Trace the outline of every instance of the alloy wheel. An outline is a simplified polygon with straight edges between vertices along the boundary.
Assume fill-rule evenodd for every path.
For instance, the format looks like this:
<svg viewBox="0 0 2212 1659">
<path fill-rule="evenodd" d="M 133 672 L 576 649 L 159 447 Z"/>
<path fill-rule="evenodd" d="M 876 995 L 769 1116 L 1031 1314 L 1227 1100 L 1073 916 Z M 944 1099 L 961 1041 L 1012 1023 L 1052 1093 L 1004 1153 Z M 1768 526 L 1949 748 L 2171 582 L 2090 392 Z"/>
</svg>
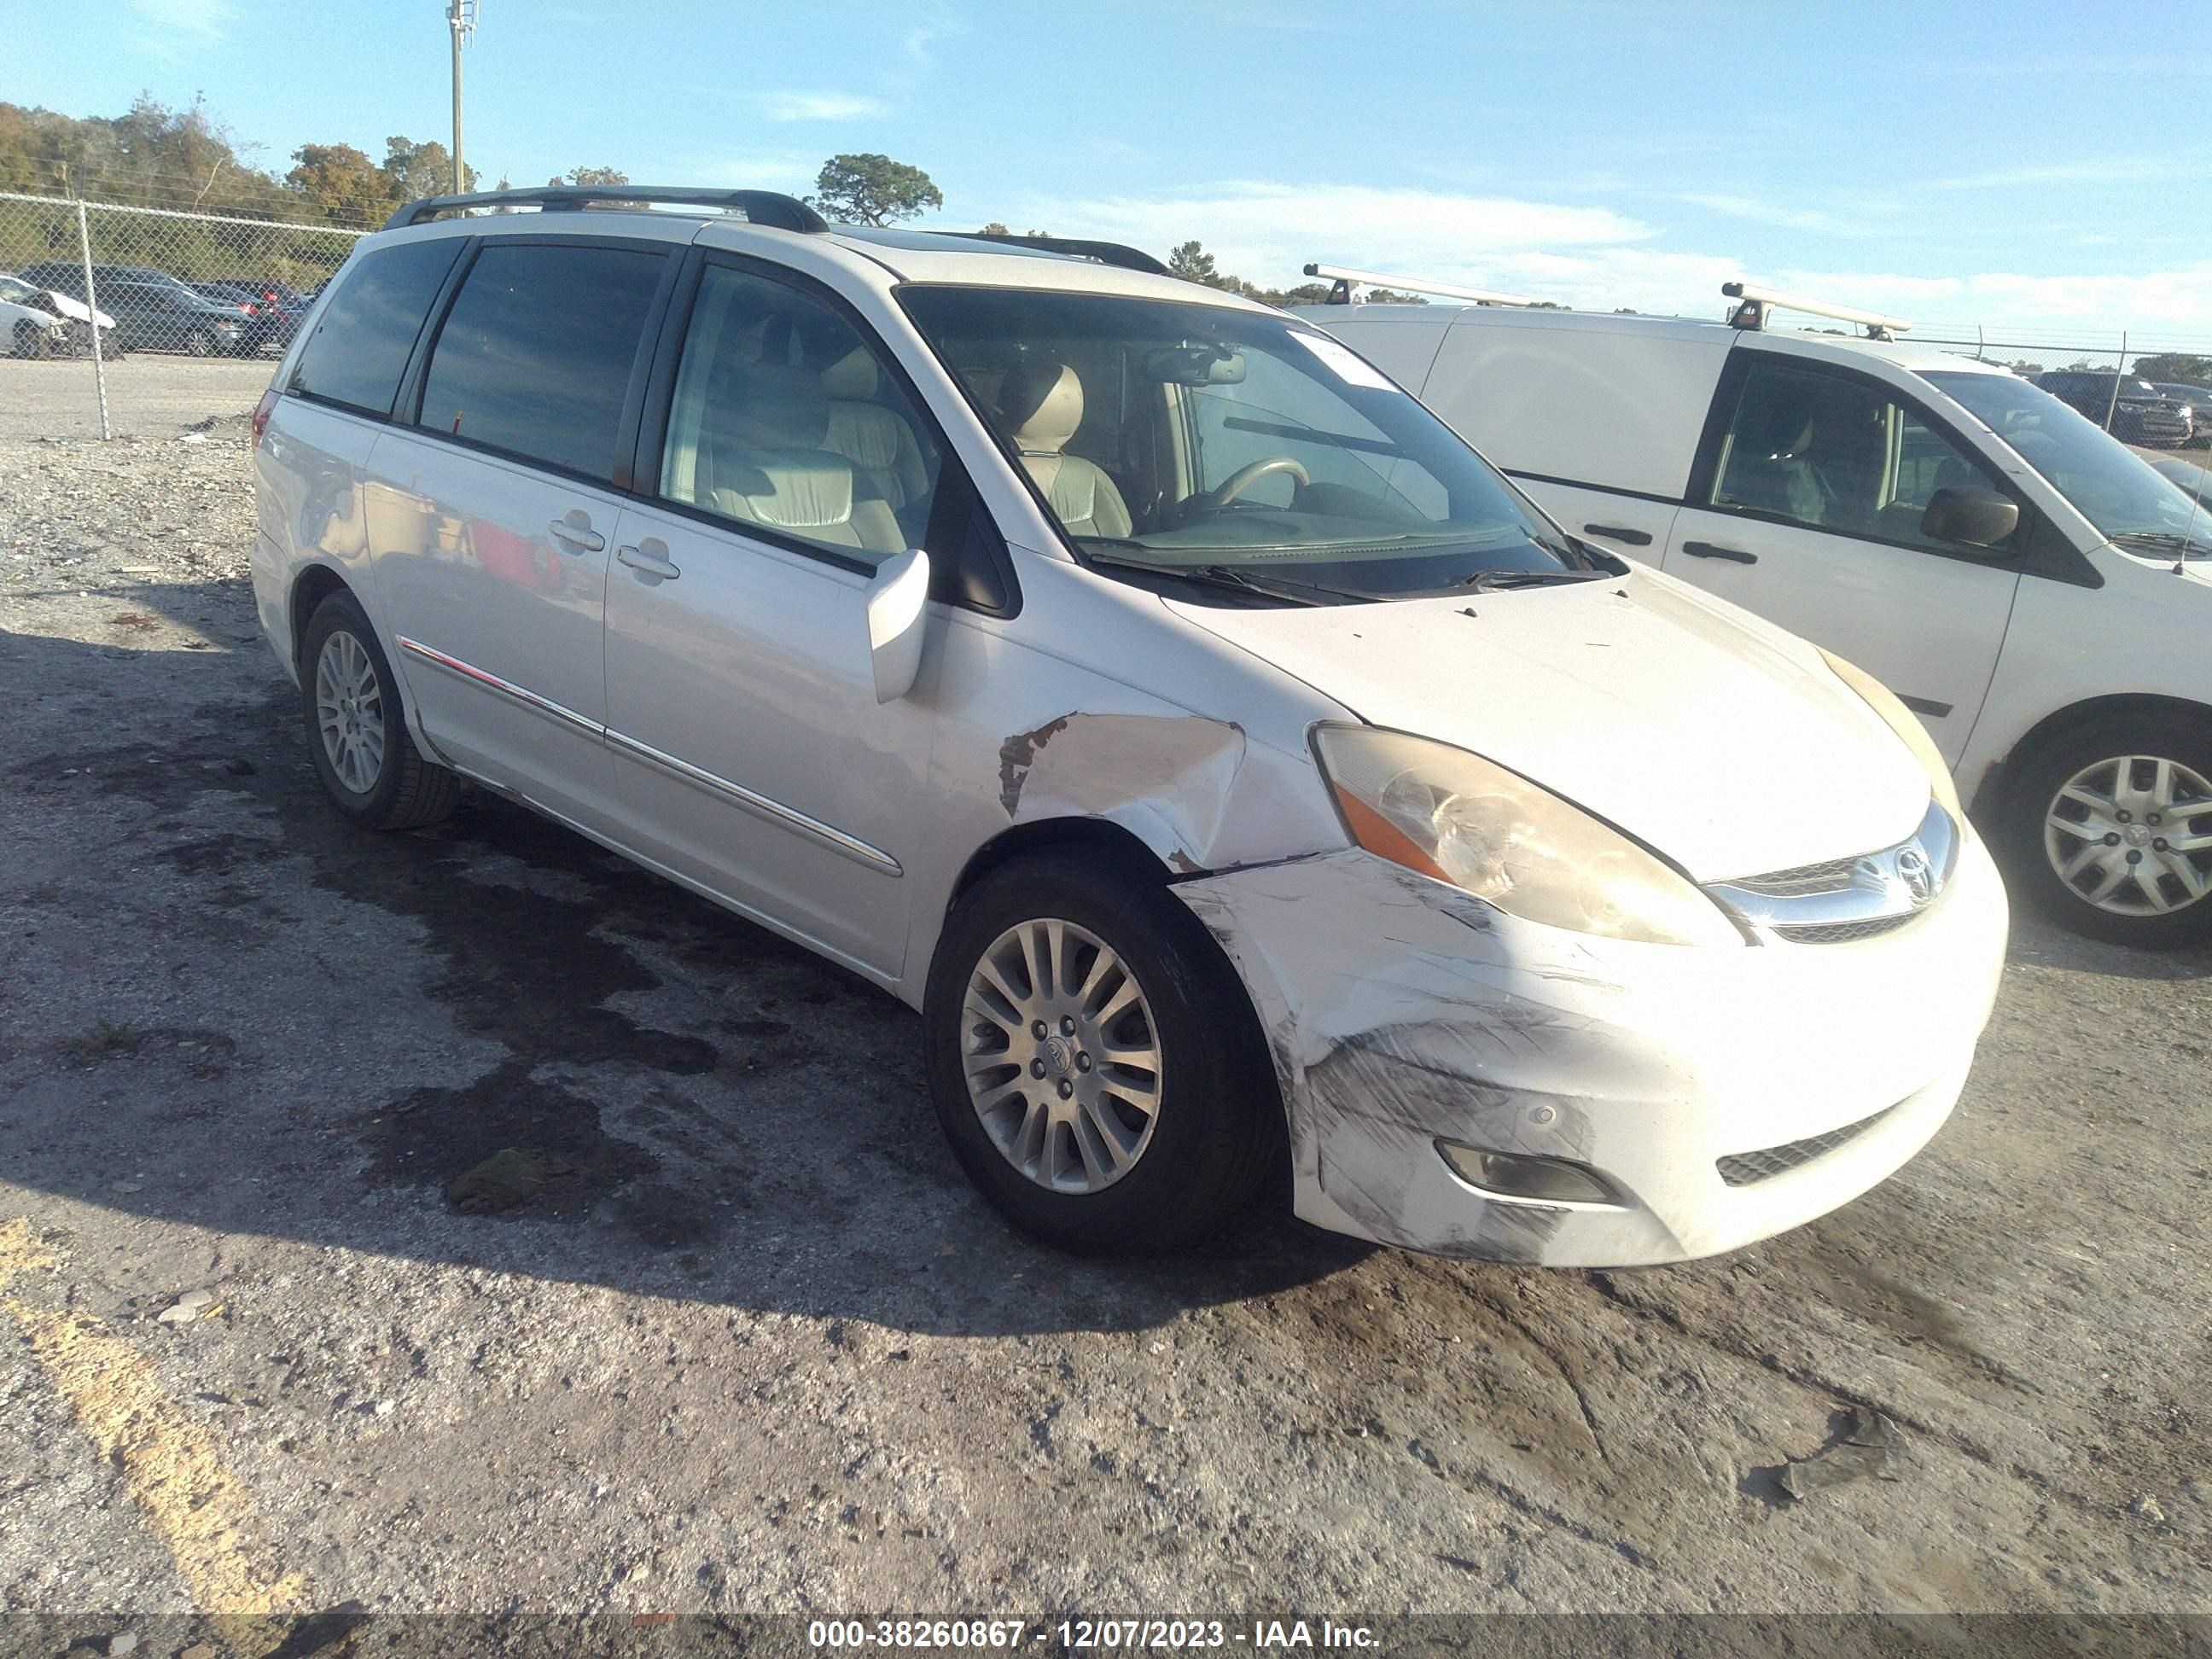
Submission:
<svg viewBox="0 0 2212 1659">
<path fill-rule="evenodd" d="M 2060 787 L 2045 811 L 2045 848 L 2051 867 L 2070 891 L 2095 908 L 2119 916 L 2144 917 L 2168 915 L 2202 902 L 2212 892 L 2212 782 L 2186 764 L 2158 757 L 2119 756 L 2086 766 Z"/>
<path fill-rule="evenodd" d="M 1070 921 L 1038 917 L 1006 929 L 982 955 L 969 976 L 963 1005 L 963 1063 L 971 1103 L 987 1134 L 1001 1156 L 1037 1185 L 1069 1194 L 1097 1193 L 1130 1172 L 1150 1145 L 1161 1099 L 1162 1054 L 1157 1027 L 1139 982 L 1117 953 L 1097 935 Z"/>
<path fill-rule="evenodd" d="M 319 653 L 315 672 L 315 701 L 318 731 L 331 769 L 348 791 L 366 795 L 374 788 L 382 770 L 386 745 L 386 730 L 381 690 L 375 667 L 365 647 L 353 634 L 342 629 L 330 634 Z"/>
</svg>

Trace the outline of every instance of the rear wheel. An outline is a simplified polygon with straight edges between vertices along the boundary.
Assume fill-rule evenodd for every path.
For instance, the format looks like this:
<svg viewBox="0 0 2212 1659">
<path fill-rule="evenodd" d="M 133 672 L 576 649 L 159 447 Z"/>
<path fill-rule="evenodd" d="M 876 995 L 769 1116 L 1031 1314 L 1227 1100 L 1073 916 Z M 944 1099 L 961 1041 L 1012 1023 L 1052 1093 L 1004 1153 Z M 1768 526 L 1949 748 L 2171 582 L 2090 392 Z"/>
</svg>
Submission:
<svg viewBox="0 0 2212 1659">
<path fill-rule="evenodd" d="M 2008 792 L 2010 866 L 2017 890 L 2061 924 L 2093 937 L 2156 949 L 2212 940 L 2212 714 L 2181 714 L 2162 720 L 2130 715 L 2088 722 L 2043 744 L 2023 761 Z"/>
<path fill-rule="evenodd" d="M 33 358 L 45 355 L 46 331 L 27 318 L 17 322 L 13 331 L 13 354 L 21 358 Z"/>
<path fill-rule="evenodd" d="M 1060 1248 L 1118 1254 L 1173 1249 L 1218 1230 L 1250 1205 L 1280 1144 L 1280 1097 L 1247 994 L 1219 948 L 1190 912 L 1132 861 L 1049 853 L 1011 863 L 985 878 L 953 908 L 932 966 L 924 1008 L 927 1064 L 933 1102 L 949 1143 L 970 1178 L 1018 1229 Z"/>
<path fill-rule="evenodd" d="M 214 339 L 210 331 L 201 329 L 193 329 L 188 332 L 184 342 L 185 351 L 194 357 L 205 357 L 212 355 L 216 348 Z"/>
<path fill-rule="evenodd" d="M 414 830 L 448 816 L 463 790 L 459 775 L 422 757 L 408 733 L 396 683 L 366 616 L 350 593 L 335 592 L 315 610 L 307 629 L 300 660 L 303 714 L 312 761 L 326 792 L 342 813 L 361 827 L 383 830 Z"/>
</svg>

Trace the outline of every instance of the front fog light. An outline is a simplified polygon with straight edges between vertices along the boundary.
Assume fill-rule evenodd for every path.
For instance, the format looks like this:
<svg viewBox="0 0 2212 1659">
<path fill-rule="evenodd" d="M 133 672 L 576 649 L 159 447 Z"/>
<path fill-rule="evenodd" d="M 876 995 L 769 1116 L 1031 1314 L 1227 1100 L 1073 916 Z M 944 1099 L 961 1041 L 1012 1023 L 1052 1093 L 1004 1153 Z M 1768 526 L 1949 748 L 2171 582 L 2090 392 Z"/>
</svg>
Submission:
<svg viewBox="0 0 2212 1659">
<path fill-rule="evenodd" d="M 1485 1193 L 1502 1197 L 1541 1202 L 1596 1203 L 1618 1206 L 1621 1200 L 1608 1182 L 1585 1166 L 1561 1159 L 1485 1151 L 1440 1139 L 1434 1143 L 1441 1157 L 1461 1180 Z"/>
</svg>

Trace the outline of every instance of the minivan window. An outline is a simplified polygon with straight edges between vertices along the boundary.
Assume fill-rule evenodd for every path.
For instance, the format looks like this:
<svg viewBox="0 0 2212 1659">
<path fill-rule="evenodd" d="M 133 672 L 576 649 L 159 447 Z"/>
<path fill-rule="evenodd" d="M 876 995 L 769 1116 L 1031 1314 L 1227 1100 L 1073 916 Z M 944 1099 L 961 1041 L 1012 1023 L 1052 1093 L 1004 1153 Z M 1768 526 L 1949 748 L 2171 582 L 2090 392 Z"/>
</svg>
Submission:
<svg viewBox="0 0 2212 1659">
<path fill-rule="evenodd" d="M 660 493 L 666 499 L 872 563 L 921 543 L 930 514 L 941 460 L 924 422 L 872 342 L 830 307 L 793 288 L 720 264 L 704 270 L 688 326 L 663 448 Z"/>
<path fill-rule="evenodd" d="M 1948 487 L 1996 488 L 1992 475 L 1911 410 L 1859 380 L 1784 363 L 1753 361 L 1747 365 L 1733 422 L 1725 437 L 1710 505 L 1719 509 L 1754 513 L 1844 535 L 1939 550 L 1951 545 L 1921 532 L 1921 518 L 1935 491 Z"/>
<path fill-rule="evenodd" d="M 1305 602 L 1396 598 L 1465 588 L 1491 573 L 1516 572 L 1534 581 L 1580 575 L 1581 556 L 1443 422 L 1336 339 L 1285 317 L 1223 307 L 1100 294 L 912 285 L 899 293 L 909 316 L 1035 486 L 1079 556 L 1115 576 L 1153 572 Z"/>
<path fill-rule="evenodd" d="M 379 416 L 389 414 L 405 365 L 431 304 L 463 243 L 455 237 L 388 246 L 365 253 L 329 301 L 296 362 L 289 388 L 314 398 Z"/>
<path fill-rule="evenodd" d="M 419 423 L 427 428 L 597 480 L 611 479 L 623 404 L 651 304 L 665 268 L 665 254 L 655 250 L 582 244 L 495 243 L 483 247 L 462 283 L 437 337 L 426 373 Z"/>
<path fill-rule="evenodd" d="M 2007 374 L 1930 371 L 1923 377 L 1974 416 L 2040 475 L 2110 540 L 2200 554 L 2212 550 L 2212 526 L 2187 494 L 2095 423 L 2037 386 Z"/>
</svg>

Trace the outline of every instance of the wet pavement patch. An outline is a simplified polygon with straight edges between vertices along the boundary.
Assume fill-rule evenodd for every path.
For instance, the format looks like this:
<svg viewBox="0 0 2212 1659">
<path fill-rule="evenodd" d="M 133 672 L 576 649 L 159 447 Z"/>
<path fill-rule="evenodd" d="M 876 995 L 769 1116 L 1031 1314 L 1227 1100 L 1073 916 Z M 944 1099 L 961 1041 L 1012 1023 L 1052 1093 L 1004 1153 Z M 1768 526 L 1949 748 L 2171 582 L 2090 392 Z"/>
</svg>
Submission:
<svg viewBox="0 0 2212 1659">
<path fill-rule="evenodd" d="M 370 1159 L 365 1179 L 371 1187 L 435 1185 L 463 1212 L 578 1219 L 590 1213 L 596 1201 L 659 1169 L 659 1160 L 644 1148 L 605 1133 L 598 1103 L 566 1088 L 531 1079 L 529 1063 L 515 1059 L 463 1088 L 417 1088 L 352 1121 Z"/>
</svg>

